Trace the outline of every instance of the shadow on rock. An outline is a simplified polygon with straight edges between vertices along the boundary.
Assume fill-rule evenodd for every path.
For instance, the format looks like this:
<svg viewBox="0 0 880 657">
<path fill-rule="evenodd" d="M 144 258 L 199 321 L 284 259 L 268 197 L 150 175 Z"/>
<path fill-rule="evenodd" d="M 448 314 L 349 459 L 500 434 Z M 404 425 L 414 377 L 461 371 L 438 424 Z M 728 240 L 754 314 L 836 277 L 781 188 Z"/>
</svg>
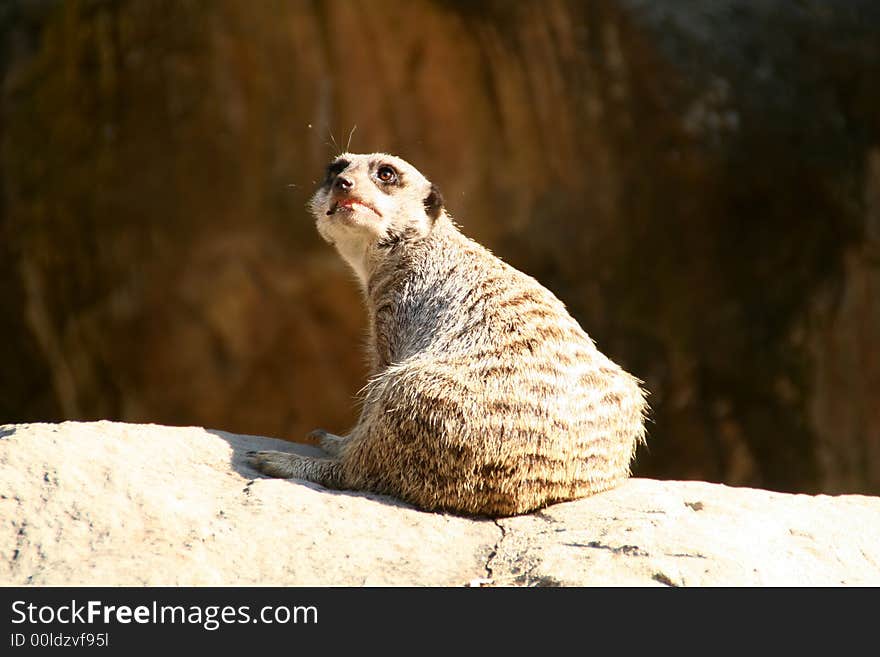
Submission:
<svg viewBox="0 0 880 657">
<path fill-rule="evenodd" d="M 232 448 L 231 466 L 234 471 L 250 481 L 275 479 L 260 472 L 249 464 L 246 455 L 249 451 L 272 450 L 311 457 L 328 458 L 328 454 L 316 446 L 253 435 L 237 434 L 219 430 L 205 429 L 205 431 L 226 441 Z M 363 491 L 329 489 L 309 481 L 298 479 L 288 479 L 291 485 L 303 486 L 335 496 L 355 496 L 373 500 L 398 507 L 414 508 L 397 499 L 389 496 Z"/>
</svg>

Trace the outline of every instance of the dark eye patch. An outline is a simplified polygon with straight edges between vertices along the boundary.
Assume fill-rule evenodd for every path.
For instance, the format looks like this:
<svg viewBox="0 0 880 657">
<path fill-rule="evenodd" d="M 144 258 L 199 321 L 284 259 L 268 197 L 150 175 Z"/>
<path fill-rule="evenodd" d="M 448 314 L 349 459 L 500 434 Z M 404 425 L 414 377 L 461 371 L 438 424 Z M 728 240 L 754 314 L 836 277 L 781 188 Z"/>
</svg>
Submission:
<svg viewBox="0 0 880 657">
<path fill-rule="evenodd" d="M 325 184 L 330 183 L 333 179 L 350 165 L 350 161 L 343 159 L 339 159 L 327 166 L 326 173 Z"/>
</svg>

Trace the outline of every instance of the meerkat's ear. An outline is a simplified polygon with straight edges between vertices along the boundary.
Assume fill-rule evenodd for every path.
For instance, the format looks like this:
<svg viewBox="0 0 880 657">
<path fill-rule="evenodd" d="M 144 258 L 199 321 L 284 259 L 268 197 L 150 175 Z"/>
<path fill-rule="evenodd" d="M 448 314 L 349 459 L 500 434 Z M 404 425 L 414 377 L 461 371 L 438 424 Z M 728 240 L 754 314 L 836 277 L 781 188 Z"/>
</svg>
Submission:
<svg viewBox="0 0 880 657">
<path fill-rule="evenodd" d="M 430 192 L 423 202 L 427 216 L 434 222 L 439 216 L 444 204 L 443 198 L 439 190 L 436 185 L 432 184 Z"/>
</svg>

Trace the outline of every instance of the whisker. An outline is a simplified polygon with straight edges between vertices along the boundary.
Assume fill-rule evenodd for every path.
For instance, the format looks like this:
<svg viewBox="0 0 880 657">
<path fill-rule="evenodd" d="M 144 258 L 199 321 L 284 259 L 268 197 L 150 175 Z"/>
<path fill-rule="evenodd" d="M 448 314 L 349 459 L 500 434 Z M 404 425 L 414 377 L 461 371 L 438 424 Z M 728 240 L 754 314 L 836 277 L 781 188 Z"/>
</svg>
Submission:
<svg viewBox="0 0 880 657">
<path fill-rule="evenodd" d="M 337 155 L 341 154 L 341 151 L 329 126 L 328 127 L 328 132 L 335 148 L 337 152 Z"/>
</svg>

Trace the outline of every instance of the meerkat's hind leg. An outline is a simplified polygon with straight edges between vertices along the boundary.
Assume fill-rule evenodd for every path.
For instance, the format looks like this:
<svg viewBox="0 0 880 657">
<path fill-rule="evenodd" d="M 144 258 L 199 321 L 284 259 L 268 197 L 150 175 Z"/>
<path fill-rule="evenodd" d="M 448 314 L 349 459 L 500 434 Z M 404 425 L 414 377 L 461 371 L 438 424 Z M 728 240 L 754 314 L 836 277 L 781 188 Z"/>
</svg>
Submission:
<svg viewBox="0 0 880 657">
<path fill-rule="evenodd" d="M 321 429 L 317 429 L 309 432 L 309 437 L 316 440 L 322 450 L 335 457 L 339 456 L 342 448 L 349 439 L 347 436 L 340 436 L 332 434 Z"/>
<path fill-rule="evenodd" d="M 340 462 L 335 459 L 316 458 L 290 453 L 274 451 L 254 451 L 246 453 L 250 465 L 262 473 L 272 477 L 281 478 L 293 478 L 306 480 L 323 486 L 327 488 L 338 489 L 345 488 L 344 484 Z"/>
</svg>

